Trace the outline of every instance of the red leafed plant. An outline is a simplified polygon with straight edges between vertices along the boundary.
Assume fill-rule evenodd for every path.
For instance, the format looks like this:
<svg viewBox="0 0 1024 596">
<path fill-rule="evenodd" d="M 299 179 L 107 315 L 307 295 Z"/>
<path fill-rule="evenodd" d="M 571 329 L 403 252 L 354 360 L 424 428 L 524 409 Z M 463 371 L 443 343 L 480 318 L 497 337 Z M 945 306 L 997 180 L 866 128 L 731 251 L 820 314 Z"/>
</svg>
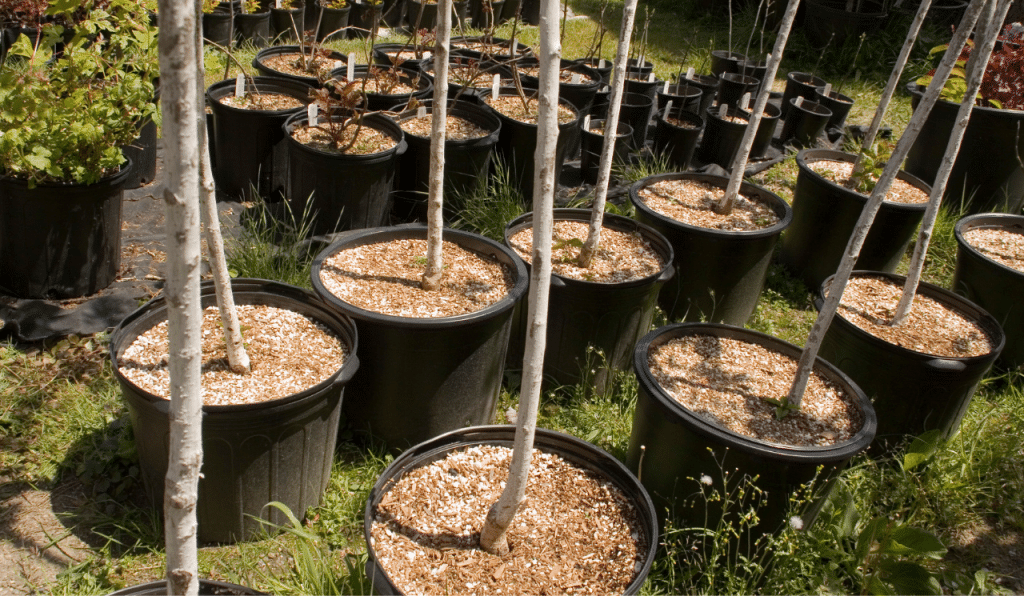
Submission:
<svg viewBox="0 0 1024 596">
<path fill-rule="evenodd" d="M 1014 23 L 1005 26 L 1001 33 L 988 63 L 978 95 L 977 105 L 1005 109 L 1024 110 L 1024 24 Z M 973 41 L 969 41 L 962 50 L 941 94 L 942 99 L 960 103 L 966 90 L 966 75 L 965 66 L 973 48 Z M 933 48 L 929 55 L 937 60 L 947 50 L 948 44 Z M 916 81 L 920 85 L 925 86 L 930 82 L 935 69 Z"/>
</svg>

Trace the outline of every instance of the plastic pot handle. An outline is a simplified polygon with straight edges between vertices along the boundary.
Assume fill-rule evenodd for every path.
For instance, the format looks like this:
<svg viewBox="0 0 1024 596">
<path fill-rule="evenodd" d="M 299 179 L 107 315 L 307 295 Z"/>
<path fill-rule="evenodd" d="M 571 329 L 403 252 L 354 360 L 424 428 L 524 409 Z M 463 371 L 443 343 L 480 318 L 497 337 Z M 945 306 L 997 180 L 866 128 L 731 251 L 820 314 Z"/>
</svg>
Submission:
<svg viewBox="0 0 1024 596">
<path fill-rule="evenodd" d="M 399 144 L 396 149 L 396 156 L 400 156 L 404 154 L 408 149 L 408 145 L 407 141 L 403 138 Z"/>
<path fill-rule="evenodd" d="M 938 372 L 962 373 L 966 368 L 966 364 L 961 361 L 949 359 L 935 358 L 927 361 L 926 365 L 930 368 Z"/>
<path fill-rule="evenodd" d="M 360 364 L 359 358 L 355 354 L 351 354 L 346 362 L 343 366 L 341 373 L 334 382 L 334 385 L 343 385 L 349 383 L 359 368 Z"/>
<path fill-rule="evenodd" d="M 556 275 L 552 274 L 550 277 L 550 286 L 553 288 L 557 288 L 561 289 L 566 287 L 565 281 L 560 277 Z"/>
<path fill-rule="evenodd" d="M 813 304 L 816 310 L 820 312 L 823 306 L 824 302 L 824 298 L 816 295 L 813 299 Z"/>
<path fill-rule="evenodd" d="M 676 269 L 674 265 L 669 265 L 665 269 L 661 275 L 658 279 L 656 283 L 665 283 L 672 279 L 676 273 Z"/>
</svg>

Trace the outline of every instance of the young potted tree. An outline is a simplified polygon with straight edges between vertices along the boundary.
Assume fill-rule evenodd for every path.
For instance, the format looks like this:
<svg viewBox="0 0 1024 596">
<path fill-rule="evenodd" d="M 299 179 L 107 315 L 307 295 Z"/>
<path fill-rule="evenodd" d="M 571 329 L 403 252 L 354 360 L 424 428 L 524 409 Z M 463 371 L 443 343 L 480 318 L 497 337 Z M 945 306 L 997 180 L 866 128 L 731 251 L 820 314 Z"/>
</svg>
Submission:
<svg viewBox="0 0 1024 596">
<path fill-rule="evenodd" d="M 92 11 L 67 44 L 62 55 L 54 60 L 35 51 L 28 37 L 21 36 L 9 52 L 26 58 L 24 69 L 3 68 L 0 77 L 0 109 L 5 115 L 0 124 L 0 257 L 0 287 L 13 296 L 41 298 L 67 298 L 93 294 L 114 282 L 120 263 L 121 191 L 131 168 L 120 148 L 134 140 L 143 121 L 158 117 L 154 102 L 154 83 L 157 73 L 155 29 L 150 27 L 143 11 L 133 2 L 119 1 L 106 11 Z M 45 43 L 55 43 L 57 32 L 47 25 L 40 31 Z M 94 43 L 90 30 L 106 31 L 109 38 L 105 44 Z"/>
</svg>

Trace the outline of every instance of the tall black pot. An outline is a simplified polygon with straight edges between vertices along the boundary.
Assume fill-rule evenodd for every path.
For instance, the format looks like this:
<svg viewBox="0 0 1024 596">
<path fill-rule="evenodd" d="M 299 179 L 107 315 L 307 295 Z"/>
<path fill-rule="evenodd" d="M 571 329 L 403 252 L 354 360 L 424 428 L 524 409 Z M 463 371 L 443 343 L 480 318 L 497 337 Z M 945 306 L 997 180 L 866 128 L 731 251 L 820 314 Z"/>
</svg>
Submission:
<svg viewBox="0 0 1024 596">
<path fill-rule="evenodd" d="M 600 159 L 605 139 L 603 128 L 605 120 L 595 119 L 590 121 L 591 130 L 581 130 L 581 141 L 580 164 L 582 179 L 589 184 L 596 184 L 599 172 Z M 629 155 L 629 147 L 628 142 L 632 133 L 632 129 L 627 123 L 619 121 L 616 131 L 613 150 L 613 164 L 628 163 Z"/>
<path fill-rule="evenodd" d="M 703 92 L 699 86 L 688 84 L 682 84 L 668 85 L 667 82 L 657 88 L 657 110 L 663 111 L 670 100 L 673 105 L 673 113 L 686 112 L 691 112 L 697 114 L 703 113 L 700 108 L 702 102 Z"/>
<path fill-rule="evenodd" d="M 444 231 L 445 240 L 453 242 L 486 258 L 499 261 L 514 272 L 515 286 L 504 298 L 474 313 L 444 318 L 410 318 L 380 314 L 350 305 L 328 291 L 321 280 L 325 260 L 338 251 L 367 244 L 405 238 L 426 239 L 426 226 L 405 226 L 358 231 L 333 243 L 316 257 L 312 266 L 312 283 L 317 294 L 334 308 L 354 318 L 359 332 L 361 369 L 351 382 L 344 406 L 345 417 L 355 430 L 368 433 L 384 442 L 392 452 L 397 452 L 443 433 L 466 426 L 490 423 L 494 416 L 501 385 L 513 311 L 529 285 L 526 270 L 510 250 L 492 240 L 466 232 L 448 229 Z"/>
<path fill-rule="evenodd" d="M 619 116 L 621 121 L 626 122 L 633 130 L 630 148 L 637 151 L 642 150 L 646 142 L 649 124 L 654 108 L 654 100 L 645 94 L 624 92 L 621 99 Z"/>
<path fill-rule="evenodd" d="M 294 55 L 298 57 L 302 51 L 299 45 L 285 45 L 266 48 L 257 53 L 252 62 L 253 67 L 261 76 L 283 78 L 306 84 L 317 88 L 321 86 L 320 80 L 316 76 L 297 75 L 274 70 L 265 61 L 269 58 L 282 55 Z M 327 57 L 333 67 L 335 62 L 347 63 L 347 58 L 343 53 L 333 50 L 328 52 Z"/>
<path fill-rule="evenodd" d="M 350 5 L 351 11 L 349 17 L 349 38 L 362 38 L 369 37 L 371 29 L 377 29 L 382 21 L 383 11 L 383 7 L 379 4 L 371 4 L 367 2 L 359 0 L 352 0 Z"/>
<path fill-rule="evenodd" d="M 235 108 L 220 101 L 234 94 L 236 81 L 232 79 L 212 84 L 207 92 L 207 100 L 213 112 L 213 135 L 215 139 L 212 146 L 217 166 L 213 172 L 217 188 L 228 197 L 253 201 L 257 196 L 270 201 L 282 199 L 287 179 L 287 159 L 283 125 L 290 117 L 304 111 L 304 107 L 271 111 Z M 309 101 L 311 86 L 296 81 L 274 77 L 255 77 L 246 80 L 245 91 L 283 95 L 300 100 L 305 106 Z"/>
<path fill-rule="evenodd" d="M 686 73 L 681 73 L 678 83 L 690 85 L 698 87 L 702 92 L 700 107 L 695 113 L 704 114 L 711 105 L 715 98 L 717 92 L 718 82 L 717 78 L 709 75 L 694 74 L 692 78 L 686 78 Z"/>
<path fill-rule="evenodd" d="M 298 515 L 318 504 L 330 478 L 344 388 L 359 366 L 356 329 L 351 319 L 330 309 L 307 290 L 266 280 L 236 279 L 232 281 L 235 303 L 266 305 L 300 313 L 327 327 L 345 343 L 348 355 L 342 367 L 322 383 L 285 397 L 256 404 L 203 406 L 202 430 L 204 458 L 197 507 L 199 541 L 219 543 L 253 539 L 265 528 L 262 519 L 280 525 L 289 523 L 283 512 L 266 504 L 278 500 Z M 120 323 L 111 336 L 110 351 L 115 373 L 128 406 L 136 441 L 142 474 L 152 503 L 158 507 L 162 504 L 168 461 L 168 441 L 170 421 L 170 401 L 143 390 L 122 375 L 117 364 L 124 351 L 143 333 L 167 319 L 166 298 L 161 296 L 142 306 Z M 217 304 L 212 282 L 204 282 L 201 289 L 202 308 Z"/>
<path fill-rule="evenodd" d="M 154 120 L 149 117 L 139 128 L 139 135 L 130 143 L 122 147 L 122 152 L 126 158 L 130 160 L 132 165 L 129 176 L 125 183 L 125 190 L 138 188 L 153 181 L 156 177 L 157 161 L 158 128 Z M 159 85 L 157 81 L 154 97 L 154 102 L 159 106 L 160 96 Z"/>
<path fill-rule="evenodd" d="M 202 16 L 202 28 L 204 41 L 215 43 L 223 47 L 230 47 L 232 43 L 234 25 L 233 20 L 234 16 L 232 12 L 228 11 L 220 11 L 218 10 L 212 13 L 204 13 Z"/>
<path fill-rule="evenodd" d="M 351 155 L 325 152 L 300 143 L 292 137 L 292 131 L 308 122 L 306 113 L 293 115 L 284 125 L 288 160 L 288 181 L 286 195 L 291 204 L 292 213 L 301 214 L 306 212 L 308 202 L 313 219 L 313 234 L 325 234 L 343 230 L 374 227 L 387 224 L 391 206 L 390 195 L 393 186 L 398 160 L 407 147 L 402 129 L 391 119 L 381 114 L 369 114 L 364 117 L 363 126 L 372 128 L 384 133 L 396 142 L 396 146 L 381 152 L 365 155 Z"/>
<path fill-rule="evenodd" d="M 695 335 L 708 335 L 753 343 L 798 360 L 803 350 L 792 344 L 752 330 L 714 323 L 688 323 L 670 325 L 654 330 L 639 341 L 634 352 L 633 366 L 639 383 L 638 397 L 628 449 L 627 466 L 639 476 L 655 503 L 661 519 L 674 519 L 677 527 L 707 527 L 714 532 L 723 514 L 723 505 L 718 501 L 692 498 L 700 491 L 698 480 L 707 475 L 713 487 L 721 491 L 723 486 L 722 472 L 729 472 L 731 483 L 742 482 L 745 476 L 767 493 L 767 501 L 758 508 L 759 523 L 741 541 L 755 542 L 757 536 L 782 530 L 791 514 L 789 496 L 814 480 L 818 489 L 799 515 L 806 526 L 812 523 L 835 479 L 851 458 L 869 446 L 875 434 L 877 422 L 876 413 L 864 392 L 836 367 L 818 357 L 813 370 L 854 398 L 864 418 L 861 429 L 850 440 L 830 446 L 800 447 L 769 443 L 741 435 L 720 427 L 704 416 L 687 409 L 665 392 L 653 375 L 648 364 L 648 355 L 651 349 L 677 338 Z M 727 515 L 735 516 L 740 513 L 735 509 Z"/>
<path fill-rule="evenodd" d="M 240 44 L 248 42 L 252 44 L 255 48 L 264 48 L 268 46 L 271 37 L 270 30 L 271 25 L 270 21 L 271 17 L 269 12 L 265 12 L 252 14 L 244 13 L 236 14 L 234 20 L 234 26 L 235 38 Z"/>
<path fill-rule="evenodd" d="M 868 197 L 834 183 L 812 170 L 810 164 L 819 160 L 834 160 L 852 163 L 854 155 L 836 151 L 811 149 L 801 151 L 797 156 L 799 171 L 794 191 L 793 208 L 793 222 L 782 239 L 779 256 L 781 263 L 798 276 L 811 288 L 815 288 L 836 271 Z M 926 205 L 884 202 L 876 216 L 856 262 L 856 268 L 890 272 L 894 271 L 921 221 Z M 898 178 L 928 193 L 931 189 L 917 178 L 901 171 Z"/>
<path fill-rule="evenodd" d="M 697 114 L 690 112 L 677 112 L 673 106 L 671 117 L 681 124 L 680 126 L 666 118 L 666 114 L 662 113 L 657 116 L 653 142 L 653 149 L 655 153 L 665 156 L 671 165 L 681 172 L 689 169 L 691 159 L 696 149 L 697 144 L 705 122 Z"/>
<path fill-rule="evenodd" d="M 744 122 L 734 122 L 720 117 L 718 109 L 716 105 L 705 112 L 705 129 L 697 155 L 701 162 L 716 164 L 729 170 L 741 144 L 750 113 L 733 108 L 727 109 L 727 118 L 740 117 Z M 779 119 L 779 110 L 771 104 L 766 104 L 754 140 L 749 157 L 754 158 L 762 157 L 768 150 Z"/>
<path fill-rule="evenodd" d="M 621 216 L 605 214 L 602 228 L 640 236 L 658 253 L 664 264 L 659 272 L 644 278 L 625 282 L 607 283 L 578 280 L 556 274 L 551 275 L 544 367 L 545 380 L 553 386 L 565 386 L 586 383 L 600 393 L 610 386 L 613 371 L 628 369 L 633 347 L 638 339 L 650 329 L 659 290 L 673 275 L 673 248 L 665 238 L 653 228 Z M 518 314 L 514 327 L 511 351 L 515 360 L 521 362 L 527 334 L 526 308 Z M 591 216 L 589 209 L 554 209 L 554 221 L 590 222 Z M 533 213 L 527 213 L 509 223 L 505 229 L 505 244 L 511 246 L 510 237 L 533 225 Z M 590 354 L 591 348 L 598 356 Z"/>
<path fill-rule="evenodd" d="M 372 59 L 374 64 L 385 68 L 397 65 L 404 68 L 422 72 L 423 66 L 432 60 L 433 47 L 425 49 L 420 48 L 417 59 L 417 49 L 414 45 L 402 43 L 378 43 L 372 47 Z"/>
<path fill-rule="evenodd" d="M 275 8 L 270 8 L 271 18 L 271 35 L 276 40 L 288 40 L 295 41 L 297 38 L 296 29 L 300 35 L 304 27 L 304 8 L 300 7 L 295 9 Z"/>
<path fill-rule="evenodd" d="M 803 98 L 807 101 L 815 101 L 818 90 L 822 90 L 827 83 L 822 79 L 810 73 L 794 72 L 789 72 L 787 76 L 785 88 L 781 102 L 782 118 L 786 119 L 792 106 L 791 101 L 798 96 Z"/>
<path fill-rule="evenodd" d="M 710 55 L 710 70 L 712 75 L 720 79 L 723 74 L 734 73 L 740 73 L 740 63 L 748 59 L 745 55 L 727 50 L 713 50 Z"/>
<path fill-rule="evenodd" d="M 992 315 L 1000 324 L 1006 336 L 1006 344 L 998 362 L 1000 366 L 1011 369 L 1024 367 L 1024 304 L 1020 301 L 1024 294 L 1024 272 L 1006 266 L 992 259 L 964 240 L 964 234 L 972 230 L 996 229 L 1024 236 L 1024 216 L 1004 214 L 976 214 L 962 219 L 956 224 L 955 235 L 958 247 L 956 265 L 952 286 L 953 291 L 964 296 Z"/>
<path fill-rule="evenodd" d="M 347 36 L 351 6 L 346 6 L 339 9 L 324 7 L 320 7 L 320 13 L 319 22 L 316 34 L 317 41 L 336 41 L 345 39 Z"/>
<path fill-rule="evenodd" d="M 832 114 L 826 125 L 826 129 L 830 131 L 842 131 L 847 117 L 854 103 L 853 99 L 847 96 L 832 90 L 827 95 L 823 93 L 824 89 L 816 90 L 815 100 L 830 110 Z"/>
<path fill-rule="evenodd" d="M 754 94 L 760 81 L 756 78 L 738 73 L 723 73 L 719 80 L 719 84 L 716 97 L 717 103 L 728 105 L 731 107 L 738 107 L 743 96 L 749 93 L 751 98 L 748 106 L 753 105 Z"/>
<path fill-rule="evenodd" d="M 121 259 L 121 220 L 123 189 L 134 165 L 129 161 L 122 165 L 120 171 L 90 185 L 74 184 L 41 183 L 30 188 L 27 180 L 0 175 L 0 290 L 7 295 L 23 298 L 63 299 L 91 295 L 115 282 Z"/>
<path fill-rule="evenodd" d="M 783 125 L 780 137 L 781 142 L 785 143 L 789 142 L 798 147 L 813 147 L 821 135 L 832 116 L 832 112 L 822 104 L 814 101 L 805 100 L 798 103 L 798 98 L 790 99 L 789 113 Z"/>
<path fill-rule="evenodd" d="M 863 33 L 872 33 L 884 27 L 887 21 L 888 13 L 883 2 L 868 0 L 858 3 L 861 9 L 858 13 L 846 10 L 847 0 L 809 0 L 806 4 L 803 25 L 804 32 L 813 48 L 841 47 L 848 38 L 855 38 Z"/>
<path fill-rule="evenodd" d="M 776 242 L 792 220 L 792 210 L 780 197 L 760 187 L 744 182 L 739 190 L 743 195 L 754 196 L 771 206 L 780 220 L 772 226 L 758 231 L 728 231 L 692 226 L 661 214 L 648 207 L 638 194 L 642 188 L 664 180 L 694 180 L 725 188 L 728 182 L 726 177 L 694 173 L 674 173 L 654 176 L 639 181 L 630 187 L 630 199 L 636 208 L 637 219 L 662 233 L 673 246 L 676 270 L 676 277 L 664 286 L 659 297 L 660 306 L 670 320 L 720 322 L 740 326 L 744 325 L 754 311 L 765 280 Z"/>
<path fill-rule="evenodd" d="M 492 111 L 481 105 L 464 101 L 448 101 L 448 116 L 462 118 L 486 130 L 487 134 L 483 137 L 468 139 L 447 139 L 444 144 L 445 167 L 443 189 L 445 218 L 454 219 L 460 213 L 463 199 L 485 184 L 493 150 L 499 138 L 501 123 Z M 426 222 L 426 204 L 430 175 L 430 136 L 419 136 L 408 133 L 404 135 L 410 149 L 399 159 L 393 210 L 402 219 L 416 219 Z M 396 120 L 401 124 L 404 120 L 416 117 L 418 110 L 408 110 L 397 115 Z M 432 101 L 424 101 L 421 105 L 426 108 L 427 114 L 432 113 Z"/>
<path fill-rule="evenodd" d="M 997 358 L 1005 343 L 1005 335 L 994 318 L 976 305 L 949 291 L 921 281 L 916 292 L 959 312 L 988 331 L 994 339 L 997 347 L 992 352 L 979 356 L 959 358 L 934 356 L 893 344 L 869 334 L 840 315 L 834 318 L 822 341 L 819 355 L 845 373 L 870 397 L 879 416 L 877 442 L 879 447 L 893 447 L 906 437 L 913 437 L 936 429 L 944 440 L 956 433 L 978 384 Z M 902 287 L 906 278 L 894 274 L 870 271 L 854 271 L 853 276 L 880 276 Z M 819 310 L 833 277 L 829 276 L 819 289 L 815 304 Z"/>
<path fill-rule="evenodd" d="M 434 30 L 437 24 L 438 12 L 438 3 L 418 0 L 408 0 L 406 19 L 408 25 L 420 29 Z M 468 0 L 452 0 L 452 24 L 456 29 L 459 23 L 465 23 L 468 17 Z"/>
<path fill-rule="evenodd" d="M 1024 111 L 975 106 L 969 121 L 943 196 L 943 203 L 957 208 L 962 206 L 968 214 L 987 212 L 1019 213 L 1024 205 L 1024 169 L 1019 158 L 1024 152 Z M 940 99 L 934 106 L 908 155 L 905 170 L 927 182 L 934 181 L 960 105 Z M 912 81 L 907 86 L 915 109 L 924 92 Z"/>
<path fill-rule="evenodd" d="M 624 494 L 628 501 L 627 507 L 637 515 L 638 539 L 645 547 L 632 580 L 622 591 L 626 596 L 639 593 L 653 565 L 658 539 L 658 519 L 652 501 L 634 475 L 620 462 L 602 449 L 571 436 L 538 427 L 535 437 L 535 448 L 543 453 L 554 454 L 597 477 L 606 480 Z M 494 445 L 514 449 L 515 428 L 511 426 L 479 426 L 453 431 L 416 445 L 395 459 L 381 475 L 368 497 L 364 514 L 364 533 L 368 554 L 365 573 L 374 587 L 382 594 L 402 594 L 379 563 L 371 533 L 378 507 L 392 486 L 406 474 L 445 457 L 452 452 L 480 446 Z M 554 544 L 550 547 L 557 550 L 560 545 Z"/>
</svg>

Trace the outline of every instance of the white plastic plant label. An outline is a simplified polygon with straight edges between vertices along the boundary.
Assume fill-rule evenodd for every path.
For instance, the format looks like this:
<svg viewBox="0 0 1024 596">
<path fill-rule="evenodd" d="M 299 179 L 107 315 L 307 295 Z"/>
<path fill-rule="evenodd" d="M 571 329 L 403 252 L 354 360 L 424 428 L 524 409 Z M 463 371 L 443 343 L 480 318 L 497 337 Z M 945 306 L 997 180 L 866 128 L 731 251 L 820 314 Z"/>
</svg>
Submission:
<svg viewBox="0 0 1024 596">
<path fill-rule="evenodd" d="M 318 126 L 318 106 L 315 102 L 308 105 L 307 110 L 308 123 L 310 127 L 314 127 Z"/>
<path fill-rule="evenodd" d="M 236 78 L 235 83 L 234 95 L 236 98 L 243 97 L 245 92 L 244 74 L 240 73 Z"/>
<path fill-rule="evenodd" d="M 333 69 L 339 69 L 343 67 L 344 66 L 344 62 L 340 60 L 335 60 L 333 64 Z"/>
<path fill-rule="evenodd" d="M 740 104 L 740 108 L 744 110 L 750 110 L 750 104 L 751 96 L 750 92 L 746 92 L 741 98 Z"/>
<path fill-rule="evenodd" d="M 573 73 L 571 77 L 571 84 L 577 85 L 581 83 L 581 75 L 578 73 Z"/>
<path fill-rule="evenodd" d="M 280 9 L 282 8 L 282 0 L 276 0 L 275 3 L 275 8 Z"/>
<path fill-rule="evenodd" d="M 728 110 L 728 106 L 725 104 L 719 104 L 718 115 L 720 119 L 725 119 L 727 115 Z"/>
<path fill-rule="evenodd" d="M 356 57 L 355 52 L 351 52 L 348 56 L 347 61 L 347 77 L 346 77 L 349 82 L 353 81 L 355 77 L 355 71 Z"/>
<path fill-rule="evenodd" d="M 663 119 L 667 121 L 673 107 L 673 100 L 669 100 L 665 105 Z"/>
<path fill-rule="evenodd" d="M 606 60 L 602 58 L 603 59 L 600 59 L 598 64 L 599 68 L 604 68 L 608 65 L 607 64 Z"/>
<path fill-rule="evenodd" d="M 417 109 L 416 116 L 417 118 L 421 118 L 426 117 L 427 113 L 426 108 L 426 106 L 420 105 Z"/>
<path fill-rule="evenodd" d="M 664 83 L 663 88 L 663 92 L 664 94 L 668 94 L 669 88 L 669 81 L 666 80 Z"/>
<path fill-rule="evenodd" d="M 583 130 L 589 131 L 590 129 L 590 124 L 591 116 L 592 115 L 588 114 L 584 117 L 583 126 Z"/>
<path fill-rule="evenodd" d="M 500 74 L 494 74 L 492 78 L 491 91 L 492 100 L 496 101 L 499 96 L 500 78 Z"/>
<path fill-rule="evenodd" d="M 822 92 L 822 95 L 828 97 L 830 94 L 832 90 L 832 84 L 830 83 L 826 83 Z"/>
<path fill-rule="evenodd" d="M 693 67 L 688 67 L 686 73 L 685 78 L 692 81 L 695 75 L 695 68 Z"/>
<path fill-rule="evenodd" d="M 797 107 L 802 107 L 804 100 L 805 99 L 801 96 L 797 96 L 795 99 L 794 105 Z"/>
<path fill-rule="evenodd" d="M 652 71 L 651 71 L 648 76 L 648 82 L 655 82 L 655 73 Z"/>
</svg>

